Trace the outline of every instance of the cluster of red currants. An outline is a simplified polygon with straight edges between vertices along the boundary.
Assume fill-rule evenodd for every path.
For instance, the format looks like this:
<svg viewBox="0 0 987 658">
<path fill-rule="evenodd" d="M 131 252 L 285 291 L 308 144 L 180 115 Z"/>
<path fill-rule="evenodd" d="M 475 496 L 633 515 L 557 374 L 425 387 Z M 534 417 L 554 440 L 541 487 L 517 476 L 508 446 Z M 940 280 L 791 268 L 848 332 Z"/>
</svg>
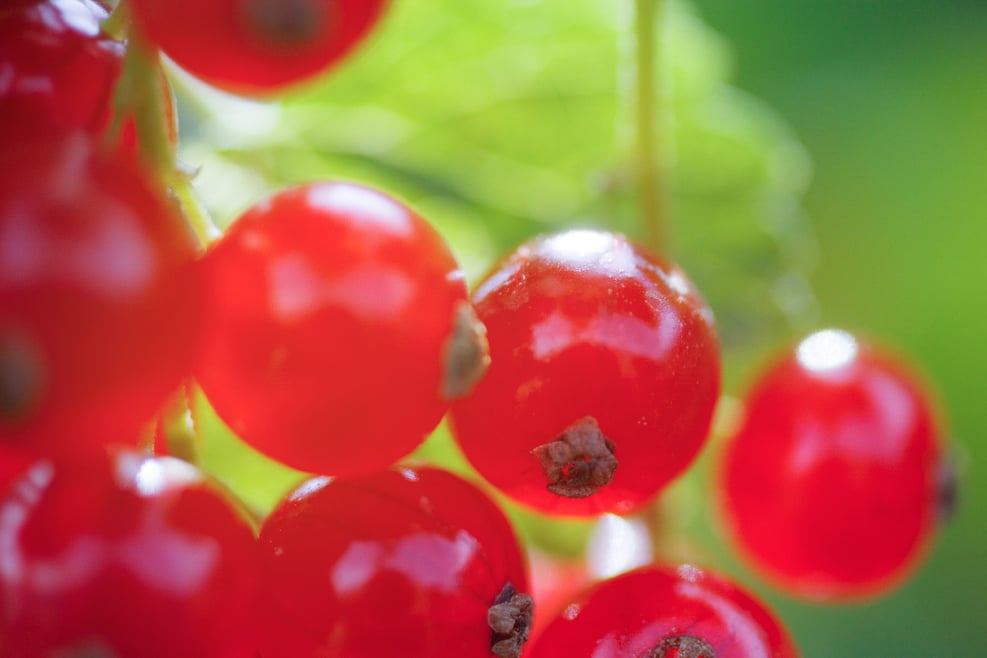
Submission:
<svg viewBox="0 0 987 658">
<path fill-rule="evenodd" d="M 681 270 L 619 235 L 590 229 L 533 238 L 499 263 L 469 296 L 461 269 L 436 230 L 405 204 L 376 189 L 345 182 L 314 182 L 283 190 L 251 207 L 209 248 L 199 244 L 146 139 L 147 107 L 171 156 L 178 133 L 165 77 L 154 81 L 158 103 L 127 102 L 128 68 L 164 52 L 193 75 L 232 92 L 269 94 L 339 63 L 382 16 L 385 0 L 124 0 L 112 10 L 95 0 L 9 0 L 0 7 L 0 480 L 0 658 L 233 658 L 429 656 L 723 658 L 796 657 L 795 645 L 772 614 L 736 584 L 691 566 L 640 568 L 582 592 L 529 644 L 534 610 L 524 554 L 509 522 L 485 488 L 433 466 L 403 462 L 449 411 L 453 434 L 479 475 L 505 495 L 544 514 L 574 516 L 635 513 L 689 467 L 705 443 L 720 390 L 720 355 L 711 311 Z M 882 592 L 911 572 L 950 493 L 936 421 L 922 388 L 894 360 L 842 331 L 814 333 L 764 376 L 722 458 L 722 508 L 741 549 L 774 582 L 798 596 L 844 599 Z M 238 437 L 275 460 L 318 476 L 305 481 L 261 520 L 195 465 L 160 452 L 161 408 L 176 394 L 184 411 L 191 380 Z M 129 31 L 127 42 L 106 33 L 118 15 Z"/>
</svg>

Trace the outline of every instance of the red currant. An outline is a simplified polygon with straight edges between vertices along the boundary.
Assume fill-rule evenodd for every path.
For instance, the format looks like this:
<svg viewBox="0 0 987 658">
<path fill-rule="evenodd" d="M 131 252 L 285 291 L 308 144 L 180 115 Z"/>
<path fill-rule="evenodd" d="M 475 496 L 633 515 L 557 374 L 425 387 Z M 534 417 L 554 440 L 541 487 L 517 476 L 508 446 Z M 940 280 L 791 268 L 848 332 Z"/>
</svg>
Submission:
<svg viewBox="0 0 987 658">
<path fill-rule="evenodd" d="M 619 235 L 587 230 L 577 230 L 529 241 L 501 263 L 478 287 L 473 298 L 478 316 L 487 327 L 491 358 L 490 370 L 471 395 L 453 406 L 453 431 L 470 462 L 492 483 L 517 501 L 556 514 L 585 515 L 611 511 L 625 513 L 643 504 L 688 465 L 703 444 L 719 389 L 719 355 L 711 312 L 679 268 L 655 259 Z"/>
<path fill-rule="evenodd" d="M 148 37 L 188 72 L 224 89 L 237 92 L 269 92 L 312 76 L 336 64 L 356 47 L 380 18 L 387 4 L 385 0 L 131 0 L 135 17 Z"/>
<path fill-rule="evenodd" d="M 112 39 L 101 32 L 100 23 L 108 14 L 101 4 L 92 0 L 8 0 L 0 10 L 0 133 L 34 133 L 45 135 L 55 130 L 80 129 L 97 136 L 110 127 L 113 116 L 112 100 L 114 88 L 121 73 L 125 44 Z M 121 146 L 128 153 L 136 153 L 136 131 L 132 116 L 122 123 Z M 166 80 L 162 79 L 167 103 L 166 118 L 171 143 L 176 141 L 176 124 Z"/>
<path fill-rule="evenodd" d="M 518 658 L 533 616 L 524 562 L 511 526 L 495 504 L 475 486 L 447 472 L 427 467 L 401 467 L 357 478 L 315 478 L 303 484 L 274 510 L 260 531 L 270 636 L 261 651 L 264 658 L 370 658 L 401 657 Z"/>
<path fill-rule="evenodd" d="M 940 434 L 926 392 L 898 361 L 843 331 L 826 330 L 811 334 L 764 373 L 748 397 L 746 418 L 724 452 L 722 467 L 722 502 L 729 528 L 754 563 L 778 585 L 792 593 L 813 598 L 843 598 L 877 594 L 900 582 L 914 567 L 936 523 L 942 498 Z"/>
<path fill-rule="evenodd" d="M 442 418 L 450 398 L 462 393 L 482 371 L 484 357 L 461 271 L 440 236 L 417 214 L 381 192 L 351 183 L 313 183 L 288 189 L 254 206 L 238 219 L 206 257 L 207 322 L 205 339 L 197 371 L 201 386 L 217 412 L 241 438 L 268 455 L 298 469 L 318 473 L 351 474 L 386 467 L 415 448 Z"/>
<path fill-rule="evenodd" d="M 674 570 L 651 566 L 629 572 L 598 584 L 577 597 L 534 643 L 528 658 L 557 658 L 563 656 L 577 656 L 589 658 L 796 658 L 799 654 L 788 634 L 769 610 L 738 586 L 721 577 L 690 566 L 682 566 Z"/>
<path fill-rule="evenodd" d="M 9 483 L 13 481 L 25 471 L 31 463 L 31 458 L 26 454 L 12 448 L 4 444 L 0 443 L 0 495 L 5 491 Z"/>
<path fill-rule="evenodd" d="M 0 631 L 3 658 L 37 658 L 41 656 L 112 656 L 116 658 L 244 658 L 254 656 L 259 575 L 257 543 L 251 526 L 228 495 L 193 466 L 172 458 L 158 458 L 123 450 L 108 457 L 101 455 L 54 462 L 43 459 L 30 468 L 0 503 Z"/>
<path fill-rule="evenodd" d="M 197 336 L 199 312 L 195 241 L 169 202 L 132 161 L 102 153 L 88 136 L 77 134 L 52 140 L 10 140 L 0 151 L 0 281 L 0 440 L 37 452 L 60 451 L 91 443 L 137 440 L 140 427 L 190 369 Z"/>
</svg>

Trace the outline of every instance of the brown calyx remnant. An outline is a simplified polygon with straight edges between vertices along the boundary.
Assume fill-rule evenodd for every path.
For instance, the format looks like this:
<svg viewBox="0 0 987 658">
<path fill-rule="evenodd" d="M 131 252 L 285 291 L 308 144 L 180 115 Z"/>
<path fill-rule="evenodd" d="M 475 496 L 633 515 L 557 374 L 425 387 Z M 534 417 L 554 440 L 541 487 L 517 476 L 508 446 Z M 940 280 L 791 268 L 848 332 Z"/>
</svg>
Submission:
<svg viewBox="0 0 987 658">
<path fill-rule="evenodd" d="M 314 40 L 321 33 L 323 24 L 329 18 L 321 3 L 311 0 L 247 0 L 241 4 L 244 23 L 251 32 L 268 43 L 278 46 L 292 46 L 305 44 Z"/>
<path fill-rule="evenodd" d="M 940 457 L 938 468 L 936 494 L 936 506 L 938 514 L 938 522 L 945 523 L 952 519 L 958 505 L 958 467 L 955 454 L 948 452 Z"/>
<path fill-rule="evenodd" d="M 450 401 L 467 395 L 483 377 L 490 363 L 489 348 L 485 326 L 477 317 L 471 304 L 463 300 L 455 307 L 452 332 L 444 345 L 443 354 L 443 377 L 440 393 L 444 400 Z"/>
<path fill-rule="evenodd" d="M 690 635 L 677 635 L 666 637 L 653 649 L 640 658 L 717 658 L 714 650 L 708 643 L 701 639 Z"/>
<path fill-rule="evenodd" d="M 529 636 L 533 614 L 533 600 L 530 595 L 518 593 L 509 581 L 503 588 L 488 611 L 487 622 L 492 631 L 491 644 L 491 652 L 500 658 L 519 658 L 523 647 Z"/>
<path fill-rule="evenodd" d="M 25 417 L 33 410 L 41 395 L 42 379 L 40 357 L 30 341 L 16 333 L 0 333 L 0 424 L 17 422 Z"/>
<path fill-rule="evenodd" d="M 596 420 L 592 417 L 585 417 L 573 423 L 554 441 L 541 445 L 532 450 L 548 480 L 547 489 L 555 494 L 571 498 L 584 498 L 592 495 L 601 487 L 609 483 L 618 465 L 614 452 L 614 445 L 603 434 Z"/>
</svg>

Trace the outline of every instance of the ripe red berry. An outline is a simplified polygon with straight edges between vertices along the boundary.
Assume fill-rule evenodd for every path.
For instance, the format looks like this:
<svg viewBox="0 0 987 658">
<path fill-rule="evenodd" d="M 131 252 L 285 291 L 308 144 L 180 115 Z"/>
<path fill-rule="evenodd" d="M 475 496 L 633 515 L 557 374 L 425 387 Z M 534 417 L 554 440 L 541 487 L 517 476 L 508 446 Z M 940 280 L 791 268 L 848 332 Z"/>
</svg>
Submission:
<svg viewBox="0 0 987 658">
<path fill-rule="evenodd" d="M 109 37 L 101 31 L 100 23 L 107 17 L 107 10 L 99 3 L 92 0 L 6 0 L 0 10 L 0 133 L 2 142 L 10 138 L 6 135 L 32 133 L 43 135 L 66 130 L 82 130 L 94 135 L 101 135 L 112 125 L 114 88 L 121 73 L 125 44 Z M 136 129 L 132 117 L 124 120 L 120 137 L 121 148 L 128 153 L 136 153 Z M 171 96 L 168 90 L 164 99 L 169 103 L 166 119 L 172 143 L 176 140 L 176 122 L 170 104 Z"/>
<path fill-rule="evenodd" d="M 64 451 L 89 443 L 137 441 L 139 428 L 190 369 L 197 336 L 199 312 L 195 241 L 181 219 L 157 187 L 128 159 L 105 155 L 92 140 L 79 133 L 64 138 L 9 140 L 0 151 L 0 279 L 0 440 L 34 452 Z"/>
<path fill-rule="evenodd" d="M 356 47 L 380 18 L 388 3 L 382 0 L 132 0 L 131 5 L 136 19 L 147 36 L 188 72 L 216 86 L 235 92 L 270 92 L 312 76 L 335 65 Z"/>
<path fill-rule="evenodd" d="M 313 478 L 295 490 L 271 514 L 261 531 L 269 637 L 260 650 L 264 658 L 448 658 L 517 658 L 526 639 L 532 613 L 524 562 L 512 529 L 496 505 L 475 486 L 447 472 L 427 467 L 402 467 L 357 478 Z"/>
<path fill-rule="evenodd" d="M 878 594 L 897 584 L 913 570 L 935 526 L 943 497 L 941 438 L 926 392 L 900 362 L 843 331 L 825 330 L 809 336 L 763 374 L 748 397 L 746 417 L 724 452 L 722 467 L 722 504 L 729 529 L 756 566 L 776 584 L 794 594 L 814 598 L 846 598 Z"/>
<path fill-rule="evenodd" d="M 651 257 L 623 237 L 603 232 L 577 230 L 530 241 L 507 258 L 478 286 L 473 298 L 478 316 L 487 327 L 492 366 L 473 394 L 453 405 L 453 432 L 470 461 L 489 481 L 517 501 L 552 513 L 578 515 L 629 511 L 645 503 L 690 463 L 704 442 L 719 389 L 719 355 L 711 312 L 679 269 Z"/>
<path fill-rule="evenodd" d="M 535 641 L 527 658 L 557 658 L 563 656 L 578 656 L 590 658 L 796 658 L 799 654 L 788 634 L 771 612 L 744 590 L 722 577 L 688 566 L 672 569 L 650 566 L 629 572 L 598 584 L 574 599 Z"/>
<path fill-rule="evenodd" d="M 247 210 L 206 256 L 207 323 L 197 376 L 212 406 L 239 436 L 264 453 L 298 469 L 317 473 L 350 474 L 384 468 L 415 448 L 440 421 L 450 398 L 462 393 L 481 372 L 484 358 L 461 271 L 440 236 L 417 214 L 381 192 L 351 183 L 314 183 L 285 190 Z"/>
<path fill-rule="evenodd" d="M 36 462 L 0 502 L 0 631 L 3 658 L 37 658 L 41 656 L 112 656 L 116 658 L 241 658 L 254 656 L 259 573 L 257 544 L 251 526 L 228 495 L 191 465 L 172 458 L 157 458 L 124 450 L 107 458 L 104 454 L 69 460 Z"/>
</svg>

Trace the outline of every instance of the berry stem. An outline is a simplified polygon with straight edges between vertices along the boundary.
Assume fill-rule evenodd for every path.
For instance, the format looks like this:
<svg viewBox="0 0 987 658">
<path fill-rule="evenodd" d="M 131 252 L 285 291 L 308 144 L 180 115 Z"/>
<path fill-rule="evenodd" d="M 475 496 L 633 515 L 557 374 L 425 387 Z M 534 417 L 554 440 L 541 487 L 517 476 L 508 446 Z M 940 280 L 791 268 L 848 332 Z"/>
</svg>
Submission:
<svg viewBox="0 0 987 658">
<path fill-rule="evenodd" d="M 633 55 L 634 70 L 633 93 L 635 142 L 634 173 L 642 231 L 645 242 L 658 253 L 664 253 L 667 247 L 667 238 L 661 153 L 659 147 L 660 133 L 658 129 L 658 121 L 661 107 L 659 91 L 658 68 L 658 35 L 662 21 L 664 0 L 634 0 L 634 32 Z"/>
<path fill-rule="evenodd" d="M 109 140 L 114 143 L 120 136 L 124 118 L 129 114 L 134 117 L 141 159 L 172 192 L 186 221 L 203 247 L 221 234 L 195 194 L 191 184 L 193 173 L 181 166 L 177 159 L 169 122 L 170 109 L 165 96 L 169 91 L 161 68 L 159 50 L 144 39 L 138 30 L 132 29 L 125 14 L 126 2 L 116 8 L 104 22 L 104 29 L 117 34 L 126 31 L 128 38 L 122 72 L 114 96 L 114 123 L 108 133 Z"/>
</svg>

